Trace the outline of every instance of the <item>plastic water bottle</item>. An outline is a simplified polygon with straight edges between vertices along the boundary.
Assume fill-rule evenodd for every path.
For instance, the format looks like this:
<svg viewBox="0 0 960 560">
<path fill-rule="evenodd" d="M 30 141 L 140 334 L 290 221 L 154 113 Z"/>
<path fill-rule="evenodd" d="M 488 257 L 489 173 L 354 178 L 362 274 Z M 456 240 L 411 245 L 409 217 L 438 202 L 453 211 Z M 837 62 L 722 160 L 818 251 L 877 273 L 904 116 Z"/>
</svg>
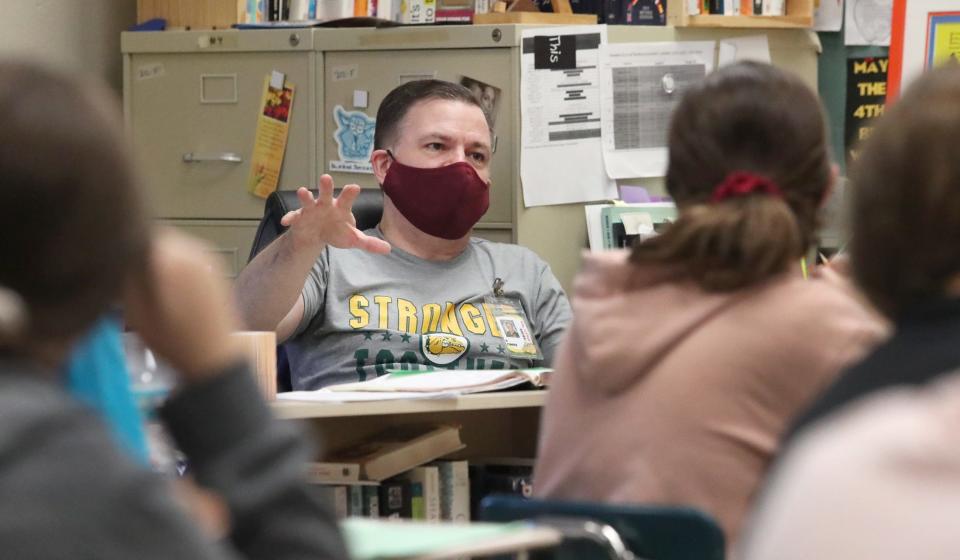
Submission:
<svg viewBox="0 0 960 560">
<path fill-rule="evenodd" d="M 185 468 L 185 462 L 181 454 L 176 449 L 157 415 L 157 411 L 167 398 L 175 382 L 175 375 L 172 369 L 157 358 L 154 354 L 135 333 L 124 333 L 124 349 L 130 380 L 131 390 L 145 424 L 145 430 L 150 463 L 153 469 L 161 473 L 175 476 L 182 474 Z"/>
</svg>

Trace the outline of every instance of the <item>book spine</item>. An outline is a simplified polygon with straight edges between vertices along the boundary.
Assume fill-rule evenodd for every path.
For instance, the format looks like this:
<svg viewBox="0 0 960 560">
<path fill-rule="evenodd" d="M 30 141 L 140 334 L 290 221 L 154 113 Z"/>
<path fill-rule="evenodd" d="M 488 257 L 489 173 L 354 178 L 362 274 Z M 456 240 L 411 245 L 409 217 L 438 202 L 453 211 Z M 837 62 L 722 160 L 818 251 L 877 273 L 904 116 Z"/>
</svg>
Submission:
<svg viewBox="0 0 960 560">
<path fill-rule="evenodd" d="M 740 7 L 740 11 L 741 15 L 753 15 L 754 11 L 753 10 L 753 0 L 741 0 Z"/>
<path fill-rule="evenodd" d="M 439 470 L 440 500 L 440 515 L 442 520 L 466 522 L 470 520 L 470 489 L 468 461 L 441 461 L 437 463 Z"/>
<path fill-rule="evenodd" d="M 383 482 L 379 488 L 380 508 L 380 518 L 411 518 L 412 514 L 411 507 L 410 482 L 398 479 L 390 479 Z"/>
<path fill-rule="evenodd" d="M 346 486 L 333 486 L 334 508 L 335 513 L 338 519 L 343 519 L 347 517 L 349 512 L 348 497 L 348 491 Z"/>
<path fill-rule="evenodd" d="M 337 517 L 341 519 L 347 517 L 348 513 L 348 494 L 346 486 L 340 486 L 318 485 L 311 484 L 309 487 L 311 492 L 317 500 L 333 510 Z"/>
<path fill-rule="evenodd" d="M 376 486 L 364 486 L 362 489 L 363 500 L 362 515 L 369 518 L 380 518 L 379 492 L 380 488 Z"/>
<path fill-rule="evenodd" d="M 440 504 L 440 493 L 439 468 L 435 466 L 424 467 L 426 472 L 424 482 L 424 497 L 426 512 L 426 519 L 429 521 L 438 521 L 441 519 Z"/>
<path fill-rule="evenodd" d="M 762 15 L 769 16 L 778 16 L 785 15 L 784 9 L 785 5 L 784 0 L 762 0 Z"/>
<path fill-rule="evenodd" d="M 420 482 L 410 482 L 411 519 L 425 521 L 426 519 L 426 509 L 424 497 L 424 485 Z"/>
<path fill-rule="evenodd" d="M 349 500 L 348 507 L 348 516 L 353 517 L 360 517 L 364 516 L 364 504 L 363 487 L 358 485 L 352 485 L 348 487 Z"/>
</svg>

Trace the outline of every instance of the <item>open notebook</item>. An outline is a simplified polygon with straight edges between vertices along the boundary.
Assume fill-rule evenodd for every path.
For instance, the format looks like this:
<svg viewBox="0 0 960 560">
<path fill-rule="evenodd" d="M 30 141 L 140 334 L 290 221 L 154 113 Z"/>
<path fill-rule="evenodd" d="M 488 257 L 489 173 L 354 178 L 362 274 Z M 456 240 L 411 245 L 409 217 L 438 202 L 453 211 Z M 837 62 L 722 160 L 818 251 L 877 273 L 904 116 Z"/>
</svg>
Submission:
<svg viewBox="0 0 960 560">
<path fill-rule="evenodd" d="M 277 394 L 278 400 L 325 402 L 348 402 L 405 399 L 450 398 L 465 394 L 500 390 L 528 383 L 540 387 L 547 386 L 552 370 L 545 368 L 510 370 L 458 370 L 390 371 L 385 375 L 367 381 L 333 386 L 314 391 L 299 391 Z"/>
<path fill-rule="evenodd" d="M 526 383 L 541 387 L 547 384 L 551 370 L 546 368 L 532 368 L 513 370 L 443 370 L 421 371 L 391 371 L 384 375 L 371 380 L 329 387 L 330 391 L 401 392 L 456 392 L 461 394 L 499 390 Z"/>
</svg>

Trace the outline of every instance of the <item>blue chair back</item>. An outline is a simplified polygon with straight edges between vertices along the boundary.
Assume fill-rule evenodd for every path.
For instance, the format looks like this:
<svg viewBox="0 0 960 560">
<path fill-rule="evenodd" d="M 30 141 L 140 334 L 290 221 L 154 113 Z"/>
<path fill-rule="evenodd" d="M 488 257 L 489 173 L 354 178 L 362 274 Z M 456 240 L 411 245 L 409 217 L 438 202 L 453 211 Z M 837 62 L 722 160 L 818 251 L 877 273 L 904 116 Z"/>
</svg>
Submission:
<svg viewBox="0 0 960 560">
<path fill-rule="evenodd" d="M 483 499 L 479 507 L 480 521 L 504 522 L 528 519 L 567 517 L 589 519 L 609 525 L 617 531 L 627 547 L 636 557 L 651 560 L 724 560 L 725 540 L 722 530 L 713 518 L 696 509 L 676 506 L 630 505 L 531 499 L 505 495 L 494 495 Z M 596 544 L 583 541 L 566 541 L 553 552 L 553 558 L 571 559 L 578 558 L 604 558 Z"/>
</svg>

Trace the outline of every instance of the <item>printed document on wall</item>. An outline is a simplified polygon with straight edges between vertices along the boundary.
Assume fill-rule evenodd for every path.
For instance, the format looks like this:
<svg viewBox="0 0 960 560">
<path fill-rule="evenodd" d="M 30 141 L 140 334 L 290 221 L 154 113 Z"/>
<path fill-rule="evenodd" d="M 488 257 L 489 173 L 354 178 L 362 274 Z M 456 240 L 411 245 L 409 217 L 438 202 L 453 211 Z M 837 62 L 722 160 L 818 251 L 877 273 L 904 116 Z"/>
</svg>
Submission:
<svg viewBox="0 0 960 560">
<path fill-rule="evenodd" d="M 621 43 L 602 46 L 600 50 L 601 80 L 601 120 L 603 153 L 607 173 L 611 178 L 660 177 L 665 175 L 667 163 L 667 136 L 670 119 L 673 109 L 685 91 L 711 71 L 714 65 L 715 41 L 698 42 Z"/>
<path fill-rule="evenodd" d="M 598 58 L 600 46 L 606 42 L 606 26 L 567 26 L 559 28 L 536 28 L 523 30 L 521 66 L 521 176 L 526 207 L 583 202 L 617 198 L 616 184 L 604 172 L 601 144 Z"/>
<path fill-rule="evenodd" d="M 890 41 L 893 0 L 847 0 L 844 9 L 844 41 L 847 46 L 867 45 L 888 46 Z"/>
</svg>

